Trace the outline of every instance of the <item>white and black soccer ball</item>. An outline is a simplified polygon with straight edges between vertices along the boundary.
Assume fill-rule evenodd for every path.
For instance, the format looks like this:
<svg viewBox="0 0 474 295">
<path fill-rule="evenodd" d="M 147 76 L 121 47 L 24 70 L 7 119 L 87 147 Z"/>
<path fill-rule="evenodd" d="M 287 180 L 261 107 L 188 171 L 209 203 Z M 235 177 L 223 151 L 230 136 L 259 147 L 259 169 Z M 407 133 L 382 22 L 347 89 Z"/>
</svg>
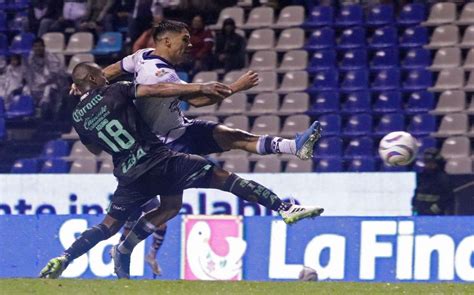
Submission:
<svg viewBox="0 0 474 295">
<path fill-rule="evenodd" d="M 300 272 L 299 275 L 299 280 L 302 281 L 318 281 L 318 275 L 316 271 L 312 268 L 305 266 L 304 266 Z"/>
<path fill-rule="evenodd" d="M 380 142 L 378 151 L 380 156 L 385 163 L 390 166 L 403 166 L 408 165 L 415 159 L 418 149 L 418 143 L 416 139 L 410 134 L 406 132 L 402 131 L 396 131 L 388 134 L 383 137 Z"/>
</svg>

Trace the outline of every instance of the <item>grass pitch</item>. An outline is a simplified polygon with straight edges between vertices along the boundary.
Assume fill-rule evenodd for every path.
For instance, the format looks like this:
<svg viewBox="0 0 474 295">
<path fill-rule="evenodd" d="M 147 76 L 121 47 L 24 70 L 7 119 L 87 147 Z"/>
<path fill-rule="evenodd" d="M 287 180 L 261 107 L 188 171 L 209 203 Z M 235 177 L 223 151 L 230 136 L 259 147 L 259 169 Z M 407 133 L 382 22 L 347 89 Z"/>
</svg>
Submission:
<svg viewBox="0 0 474 295">
<path fill-rule="evenodd" d="M 29 279 L 1 279 L 0 284 L 0 294 L 66 294 L 70 295 L 81 294 L 174 294 L 185 294 L 189 295 L 202 294 L 263 294 L 267 295 L 282 294 L 288 295 L 293 294 L 297 295 L 304 294 L 384 294 L 388 293 L 395 294 L 474 294 L 474 284 L 452 284 L 448 283 L 438 284 L 403 283 L 398 284 L 384 283 L 353 283 L 331 282 L 320 283 L 316 282 L 229 282 L 179 281 L 139 280 L 122 281 L 112 280 L 87 280 L 69 279 L 51 280 Z"/>
</svg>

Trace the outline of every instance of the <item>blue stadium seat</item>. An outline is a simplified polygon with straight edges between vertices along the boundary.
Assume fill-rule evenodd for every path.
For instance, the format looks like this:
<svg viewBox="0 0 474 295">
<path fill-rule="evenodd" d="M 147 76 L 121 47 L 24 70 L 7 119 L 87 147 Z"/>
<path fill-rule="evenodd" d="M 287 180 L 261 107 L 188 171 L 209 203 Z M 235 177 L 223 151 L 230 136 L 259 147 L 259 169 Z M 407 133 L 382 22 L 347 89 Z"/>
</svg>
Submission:
<svg viewBox="0 0 474 295">
<path fill-rule="evenodd" d="M 9 51 L 16 54 L 27 54 L 31 51 L 34 39 L 36 38 L 34 34 L 32 33 L 21 33 L 17 35 L 16 35 L 13 40 L 10 47 Z"/>
<path fill-rule="evenodd" d="M 0 96 L 0 117 L 5 117 L 5 106 L 3 97 Z"/>
<path fill-rule="evenodd" d="M 20 159 L 16 161 L 15 162 L 12 167 L 10 172 L 13 173 L 27 173 L 31 174 L 38 173 L 39 171 L 40 165 L 40 161 L 37 159 L 32 158 L 28 159 Z"/>
<path fill-rule="evenodd" d="M 436 138 L 429 136 L 425 136 L 427 137 L 421 137 L 417 138 L 419 144 L 418 151 L 418 155 L 422 155 L 425 150 L 429 148 L 438 148 L 438 146 Z"/>
<path fill-rule="evenodd" d="M 432 72 L 426 69 L 415 69 L 417 70 L 412 70 L 408 72 L 407 76 L 403 83 L 403 89 L 409 91 L 413 91 L 424 90 L 432 86 L 433 80 L 432 76 Z"/>
<path fill-rule="evenodd" d="M 386 172 L 403 172 L 408 171 L 408 166 L 391 166 L 387 165 L 382 161 L 380 161 L 379 170 L 379 171 Z"/>
<path fill-rule="evenodd" d="M 373 130 L 373 123 L 372 116 L 368 114 L 363 113 L 361 114 L 355 114 L 349 117 L 345 126 L 343 130 L 343 136 L 367 136 L 372 134 Z"/>
<path fill-rule="evenodd" d="M 351 49 L 353 50 L 348 50 L 344 52 L 343 57 L 340 63 L 339 68 L 342 70 L 351 70 L 355 69 L 366 68 L 367 66 L 367 51 L 364 49 Z"/>
<path fill-rule="evenodd" d="M 0 33 L 0 56 L 9 54 L 8 53 L 8 40 L 6 35 L 2 33 Z"/>
<path fill-rule="evenodd" d="M 335 20 L 335 24 L 338 26 L 351 26 L 362 25 L 364 21 L 364 15 L 362 6 L 361 6 L 357 4 L 348 4 L 342 6 L 337 15 Z"/>
<path fill-rule="evenodd" d="M 102 33 L 99 37 L 97 44 L 91 53 L 95 55 L 104 55 L 116 53 L 120 52 L 122 49 L 122 34 L 117 32 L 105 32 L 107 33 Z"/>
<path fill-rule="evenodd" d="M 379 113 L 386 113 L 399 112 L 403 110 L 401 110 L 402 104 L 402 97 L 400 92 L 396 91 L 387 91 L 375 94 L 375 97 L 373 107 L 373 111 Z"/>
<path fill-rule="evenodd" d="M 421 136 L 428 135 L 433 132 L 436 132 L 437 126 L 436 122 L 436 118 L 433 115 L 424 113 L 418 114 L 412 117 L 412 118 L 407 128 L 408 132 L 415 136 Z"/>
<path fill-rule="evenodd" d="M 354 158 L 350 160 L 347 164 L 347 168 L 346 171 L 351 172 L 372 172 L 376 170 L 375 167 L 375 158 L 371 157 L 357 157 L 359 158 Z"/>
<path fill-rule="evenodd" d="M 346 91 L 353 91 L 364 90 L 368 88 L 369 75 L 367 70 L 365 69 L 358 69 L 356 70 L 351 70 L 346 72 L 343 78 L 340 86 L 341 90 Z"/>
<path fill-rule="evenodd" d="M 40 173 L 69 173 L 70 165 L 68 162 L 62 159 L 50 159 L 45 161 L 42 168 L 41 169 Z"/>
<path fill-rule="evenodd" d="M 339 93 L 335 91 L 326 91 L 322 92 L 318 92 L 314 97 L 314 101 L 308 113 L 315 114 L 334 113 L 339 111 L 340 102 Z"/>
<path fill-rule="evenodd" d="M 28 0 L 10 0 L 10 3 L 8 4 L 8 8 L 12 10 L 20 10 L 28 8 L 30 1 Z"/>
<path fill-rule="evenodd" d="M 8 0 L 0 0 L 0 8 L 1 10 L 5 10 L 7 8 L 8 4 Z"/>
<path fill-rule="evenodd" d="M 401 64 L 404 69 L 412 69 L 425 68 L 431 65 L 432 61 L 429 49 L 425 49 L 420 47 L 421 48 L 413 48 L 407 51 L 403 60 Z"/>
<path fill-rule="evenodd" d="M 14 118 L 21 117 L 30 116 L 34 114 L 34 104 L 33 99 L 31 96 L 23 95 L 17 95 L 13 97 L 8 109 L 7 109 L 6 113 L 6 117 L 9 118 Z"/>
<path fill-rule="evenodd" d="M 412 165 L 412 170 L 415 172 L 419 173 L 423 172 L 424 164 L 422 159 L 417 158 Z"/>
<path fill-rule="evenodd" d="M 317 142 L 313 153 L 313 157 L 317 158 L 342 157 L 343 149 L 343 142 L 341 138 L 337 137 L 323 137 Z"/>
<path fill-rule="evenodd" d="M 428 43 L 428 29 L 425 27 L 418 26 L 414 27 L 410 27 L 404 30 L 402 37 L 401 35 L 399 46 L 403 48 L 410 48 L 419 47 L 424 45 Z"/>
<path fill-rule="evenodd" d="M 412 3 L 410 4 L 406 4 L 402 9 L 399 14 L 398 18 L 397 23 L 401 25 L 416 25 L 420 23 L 426 19 L 426 8 L 424 4 L 420 3 Z"/>
<path fill-rule="evenodd" d="M 312 9 L 310 14 L 305 22 L 304 21 L 303 27 L 312 28 L 318 27 L 321 26 L 330 26 L 333 24 L 334 20 L 334 10 L 332 6 L 327 5 L 324 5 L 320 6 L 316 6 Z"/>
<path fill-rule="evenodd" d="M 394 23 L 394 9 L 393 5 L 387 4 L 377 4 L 379 5 L 375 5 L 370 8 L 367 14 L 366 21 L 366 25 L 372 26 L 376 26 L 389 25 Z"/>
<path fill-rule="evenodd" d="M 375 49 L 398 46 L 398 37 L 397 28 L 392 26 L 385 26 L 387 27 L 378 28 L 375 30 L 371 38 L 369 47 Z"/>
<path fill-rule="evenodd" d="M 338 50 L 339 49 L 349 49 L 365 47 L 366 45 L 366 33 L 365 28 L 359 27 L 351 27 L 344 30 L 339 37 L 339 41 L 337 45 Z"/>
<path fill-rule="evenodd" d="M 43 148 L 42 155 L 41 153 L 42 158 L 56 158 L 69 156 L 70 150 L 68 142 L 67 142 L 63 140 L 52 140 L 47 142 Z"/>
<path fill-rule="evenodd" d="M 375 128 L 374 133 L 375 135 L 382 136 L 386 135 L 388 133 L 395 131 L 401 131 L 405 129 L 405 119 L 403 114 L 398 113 L 394 113 L 392 114 L 386 114 L 381 117 L 379 121 L 379 122 Z"/>
<path fill-rule="evenodd" d="M 9 31 L 12 32 L 20 32 L 25 31 L 25 24 L 28 24 L 28 15 L 24 13 L 17 13 L 13 19 L 9 23 Z"/>
<path fill-rule="evenodd" d="M 319 28 L 314 31 L 308 40 L 305 46 L 305 49 L 309 50 L 328 49 L 334 48 L 335 44 L 335 33 L 333 29 L 328 27 L 322 27 L 324 28 Z"/>
<path fill-rule="evenodd" d="M 333 157 L 331 158 L 323 158 L 315 161 L 314 168 L 315 166 L 314 171 L 317 172 L 342 172 L 343 170 L 343 162 L 342 158 Z"/>
<path fill-rule="evenodd" d="M 371 112 L 371 97 L 369 91 L 358 91 L 356 92 L 350 92 L 345 95 L 344 103 L 342 107 L 342 113 L 356 113 Z"/>
<path fill-rule="evenodd" d="M 405 108 L 405 112 L 409 114 L 423 113 L 432 110 L 435 106 L 435 101 L 434 94 L 430 92 L 426 91 L 417 91 L 419 92 L 414 92 L 409 95 L 407 103 Z"/>
<path fill-rule="evenodd" d="M 308 67 L 308 72 L 312 74 L 316 73 L 318 70 L 334 68 L 336 67 L 336 52 L 333 50 L 317 50 L 319 51 L 315 51 L 312 57 Z"/>
<path fill-rule="evenodd" d="M 6 136 L 6 130 L 5 119 L 4 117 L 0 117 L 0 141 L 4 140 Z"/>
<path fill-rule="evenodd" d="M 398 67 L 399 61 L 399 54 L 398 49 L 394 48 L 383 48 L 385 49 L 380 49 L 376 50 L 372 59 L 371 60 L 371 69 L 376 70 L 385 69 L 393 67 Z"/>
<path fill-rule="evenodd" d="M 328 69 L 324 70 L 316 71 L 315 76 L 312 88 L 309 90 L 314 92 L 321 91 L 334 90 L 338 89 L 339 85 L 338 80 L 338 71 L 335 69 Z"/>
<path fill-rule="evenodd" d="M 6 13 L 4 11 L 0 11 L 0 31 L 6 31 L 8 30 L 7 17 Z"/>
<path fill-rule="evenodd" d="M 398 90 L 400 86 L 400 72 L 398 68 L 388 68 L 386 69 L 377 71 L 371 85 L 372 90 L 379 91 L 394 90 Z"/>
<path fill-rule="evenodd" d="M 326 136 L 330 136 L 339 135 L 341 131 L 341 124 L 342 126 L 341 118 L 339 115 L 335 114 L 327 114 L 319 117 L 318 120 L 320 123 L 324 131 L 324 135 Z"/>
<path fill-rule="evenodd" d="M 374 143 L 372 138 L 370 137 L 358 137 L 351 139 L 344 152 L 344 158 L 366 157 L 372 157 L 374 154 Z"/>
</svg>

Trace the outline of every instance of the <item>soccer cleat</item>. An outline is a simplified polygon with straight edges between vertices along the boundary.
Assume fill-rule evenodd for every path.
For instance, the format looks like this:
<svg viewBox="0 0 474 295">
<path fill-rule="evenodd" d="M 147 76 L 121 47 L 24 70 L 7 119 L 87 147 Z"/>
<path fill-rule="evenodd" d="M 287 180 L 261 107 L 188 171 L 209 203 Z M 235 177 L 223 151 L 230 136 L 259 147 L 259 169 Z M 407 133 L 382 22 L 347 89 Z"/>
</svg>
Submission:
<svg viewBox="0 0 474 295">
<path fill-rule="evenodd" d="M 292 205 L 286 210 L 280 210 L 279 213 L 283 219 L 286 224 L 292 224 L 299 221 L 299 220 L 310 217 L 313 218 L 321 215 L 324 211 L 324 209 L 322 208 L 310 206 L 302 206 L 294 204 L 290 204 Z"/>
<path fill-rule="evenodd" d="M 55 279 L 59 277 L 66 268 L 68 264 L 67 260 L 65 256 L 62 256 L 51 259 L 47 264 L 41 271 L 39 276 L 40 278 L 44 278 Z"/>
<path fill-rule="evenodd" d="M 299 159 L 304 160 L 308 160 L 312 158 L 314 145 L 316 141 L 320 139 L 322 130 L 321 124 L 317 120 L 311 124 L 311 126 L 301 134 L 297 134 L 295 139 L 296 145 L 296 155 Z"/>
<path fill-rule="evenodd" d="M 145 256 L 145 261 L 148 263 L 152 270 L 153 274 L 154 277 L 162 275 L 161 274 L 161 269 L 156 259 L 153 255 L 149 254 Z"/>
<path fill-rule="evenodd" d="M 130 279 L 130 262 L 131 254 L 123 254 L 118 251 L 118 244 L 111 249 L 110 253 L 112 257 L 114 264 L 114 271 L 119 279 Z"/>
</svg>

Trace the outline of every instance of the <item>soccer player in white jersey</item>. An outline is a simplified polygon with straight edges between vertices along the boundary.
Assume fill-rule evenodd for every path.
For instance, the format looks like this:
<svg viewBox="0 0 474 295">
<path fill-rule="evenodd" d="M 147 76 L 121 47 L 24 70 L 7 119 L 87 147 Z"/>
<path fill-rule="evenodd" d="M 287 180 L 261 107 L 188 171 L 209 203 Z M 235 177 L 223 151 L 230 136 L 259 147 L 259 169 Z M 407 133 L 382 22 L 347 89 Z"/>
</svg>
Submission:
<svg viewBox="0 0 474 295">
<path fill-rule="evenodd" d="M 315 121 L 308 129 L 301 134 L 297 134 L 294 139 L 287 139 L 265 135 L 256 135 L 241 130 L 230 128 L 220 123 L 198 120 L 191 120 L 185 117 L 179 106 L 182 98 L 177 96 L 158 100 L 151 98 L 147 98 L 134 102 L 142 117 L 156 135 L 161 139 L 173 150 L 193 154 L 205 155 L 237 149 L 258 154 L 289 154 L 294 155 L 303 160 L 308 160 L 312 158 L 314 144 L 321 137 L 321 128 L 319 122 Z M 177 83 L 186 83 L 179 78 L 174 67 L 185 60 L 186 52 L 191 46 L 189 33 L 185 23 L 164 20 L 154 28 L 153 33 L 155 48 L 142 49 L 105 68 L 103 74 L 110 80 L 126 73 L 134 74 L 136 84 Z M 246 90 L 258 85 L 258 75 L 250 70 L 229 86 L 233 93 Z M 153 249 L 147 257 L 147 261 L 152 267 L 154 273 L 159 274 L 160 270 L 154 259 L 156 252 L 163 240 L 166 227 L 161 227 L 160 232 L 154 235 Z M 187 102 L 196 107 L 219 103 L 219 100 L 196 98 L 196 100 L 186 98 Z"/>
</svg>

